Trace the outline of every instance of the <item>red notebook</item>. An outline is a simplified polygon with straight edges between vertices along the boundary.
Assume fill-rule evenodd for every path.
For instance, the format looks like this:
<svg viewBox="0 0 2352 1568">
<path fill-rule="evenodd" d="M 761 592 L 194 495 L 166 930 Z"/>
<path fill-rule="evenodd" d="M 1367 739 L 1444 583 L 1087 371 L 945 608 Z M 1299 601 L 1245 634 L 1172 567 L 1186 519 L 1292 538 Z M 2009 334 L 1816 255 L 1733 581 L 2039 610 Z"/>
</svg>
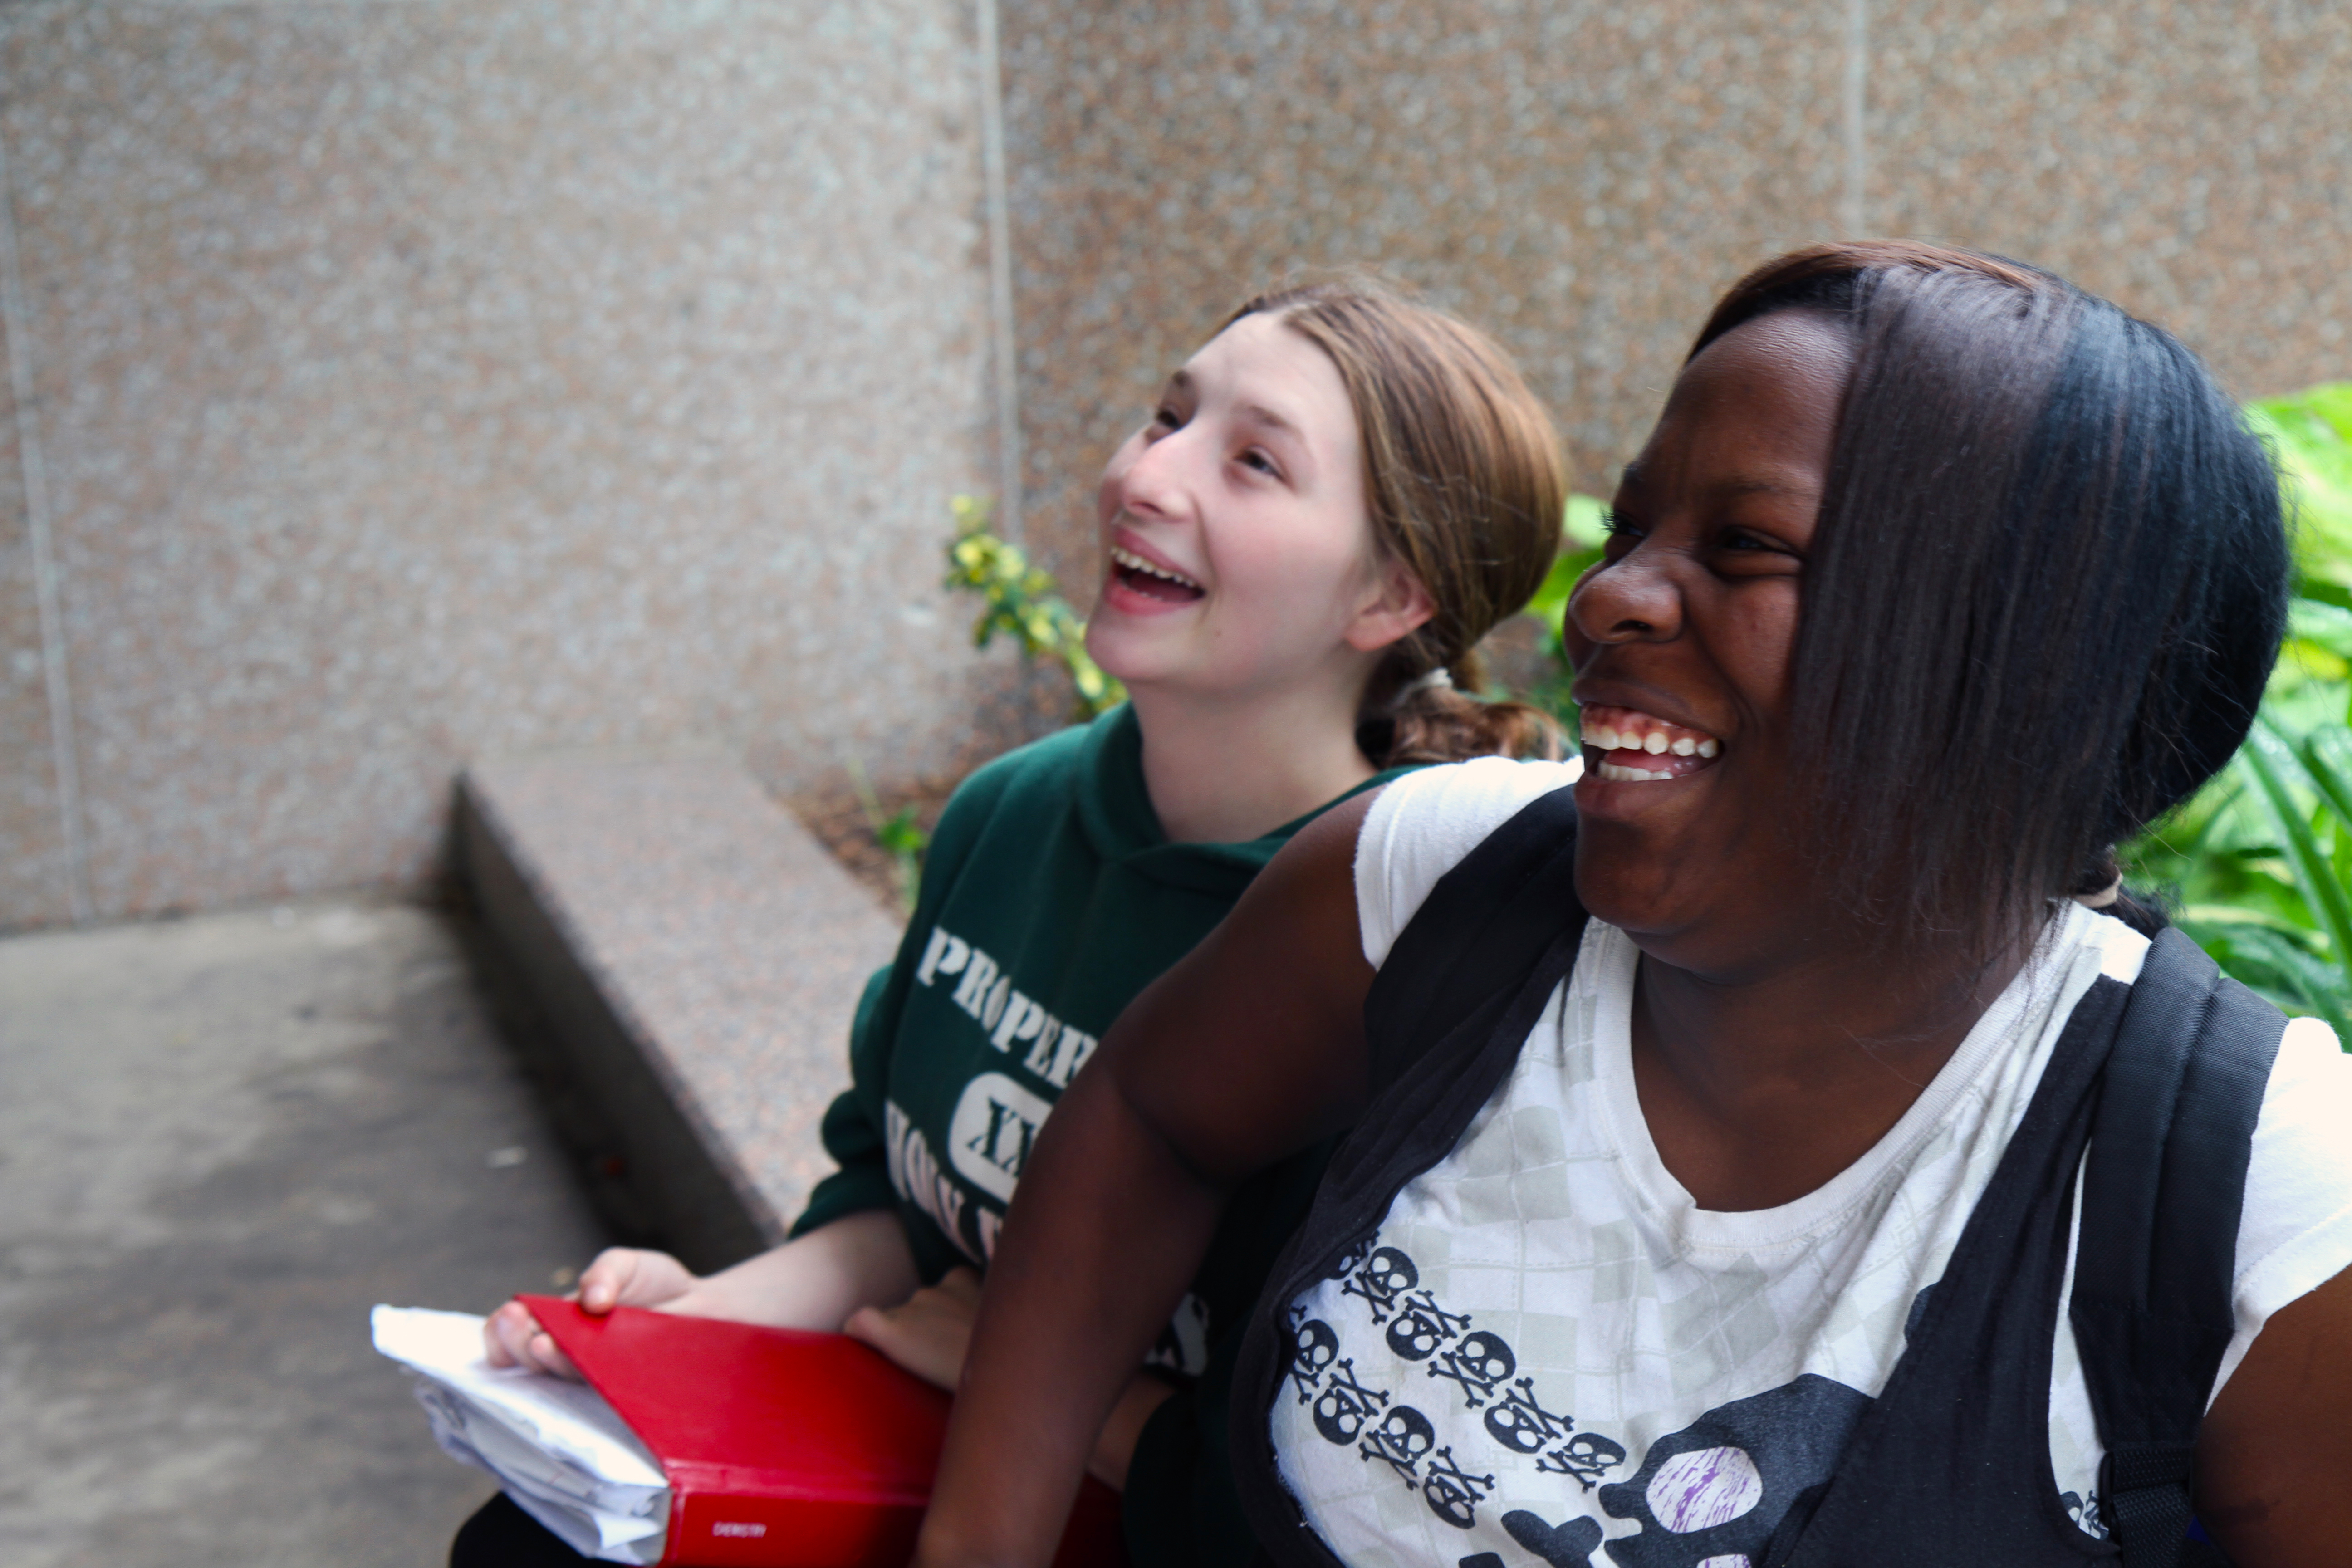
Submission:
<svg viewBox="0 0 2352 1568">
<path fill-rule="evenodd" d="M 847 1336 L 776 1329 L 623 1308 L 599 1318 L 555 1297 L 524 1296 L 522 1300 L 567 1355 L 660 1462 L 674 1494 L 664 1563 L 687 1568 L 902 1568 L 911 1554 L 943 1440 L 950 1398 Z M 1089 1477 L 1079 1493 L 1055 1568 L 1125 1568 L 1117 1495 Z"/>
</svg>

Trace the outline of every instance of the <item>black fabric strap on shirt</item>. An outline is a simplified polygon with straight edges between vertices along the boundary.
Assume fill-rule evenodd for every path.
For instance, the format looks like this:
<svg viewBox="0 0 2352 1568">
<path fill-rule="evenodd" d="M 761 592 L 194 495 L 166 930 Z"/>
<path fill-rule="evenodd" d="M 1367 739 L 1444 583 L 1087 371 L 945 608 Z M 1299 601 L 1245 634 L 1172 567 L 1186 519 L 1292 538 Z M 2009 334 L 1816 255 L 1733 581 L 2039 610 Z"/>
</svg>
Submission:
<svg viewBox="0 0 2352 1568">
<path fill-rule="evenodd" d="M 2190 1486 L 2197 1434 L 2233 1329 L 2236 1247 L 2252 1135 L 2286 1020 L 2278 1009 L 2220 972 L 2216 963 L 2177 929 L 2157 936 L 2137 983 L 2105 1072 L 2083 1179 L 2083 1217 L 2070 1311 L 2105 1455 L 2100 1483 L 2104 1511 L 2129 1568 L 2177 1568 L 2191 1516 Z"/>
<path fill-rule="evenodd" d="M 1850 1439 L 1826 1498 L 1759 1560 L 1759 1568 L 1818 1568 L 1895 1560 L 1922 1568 L 2020 1568 L 2121 1558 L 2122 1568 L 2179 1568 L 2227 1562 L 2211 1547 L 2187 1540 L 2195 1440 L 2231 1328 L 2236 1237 L 2252 1131 L 2284 1016 L 2231 981 L 2186 936 L 2168 931 L 2155 940 L 2134 985 L 2100 978 L 2074 1007 L 2024 1116 L 1907 1338 L 1906 1352 Z M 2047 1457 L 2051 1363 L 2068 1239 L 2079 1236 L 2071 1312 L 2077 1349 L 2106 1459 L 2098 1489 L 2110 1542 L 2082 1533 L 2058 1507 Z M 2080 1224 L 2072 1202 L 2081 1172 Z"/>
<path fill-rule="evenodd" d="M 1516 992 L 1549 946 L 1571 931 L 1580 939 L 1586 917 L 1573 892 L 1576 812 L 1571 785 L 1539 797 L 1506 822 L 1441 878 L 1393 942 L 1364 1003 L 1372 1099 L 1377 1100 L 1443 1037 L 1497 998 Z"/>
<path fill-rule="evenodd" d="M 1367 1110 L 1336 1151 L 1309 1215 L 1276 1261 L 1241 1342 L 1234 1381 L 1230 1428 L 1236 1483 L 1257 1538 L 1279 1562 L 1330 1568 L 1337 1560 L 1305 1524 L 1277 1474 L 1266 1415 L 1293 1356 L 1288 1306 L 1373 1234 L 1402 1187 L 1445 1157 L 1514 1068 L 1521 1047 L 1551 994 L 1572 969 L 1587 920 L 1573 886 L 1576 817 L 1571 788 L 1541 796 L 1506 822 L 1439 880 L 1393 943 L 1366 997 L 1365 1014 L 1370 1089 Z"/>
</svg>

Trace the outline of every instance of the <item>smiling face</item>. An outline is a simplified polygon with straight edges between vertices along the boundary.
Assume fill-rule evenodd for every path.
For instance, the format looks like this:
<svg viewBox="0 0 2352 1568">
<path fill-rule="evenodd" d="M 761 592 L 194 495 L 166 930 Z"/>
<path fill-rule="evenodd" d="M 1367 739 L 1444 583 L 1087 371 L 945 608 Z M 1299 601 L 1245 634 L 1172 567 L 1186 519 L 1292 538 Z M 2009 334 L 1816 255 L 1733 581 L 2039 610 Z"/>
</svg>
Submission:
<svg viewBox="0 0 2352 1568">
<path fill-rule="evenodd" d="M 1571 595 L 1563 629 L 1582 714 L 1587 773 L 1579 785 L 1578 890 L 1593 915 L 1628 931 L 1646 952 L 1678 967 L 1729 976 L 1832 933 L 1801 832 L 1806 807 L 1790 751 L 1790 675 L 1805 557 L 1812 541 L 1852 353 L 1842 329 L 1820 314 L 1786 310 L 1745 324 L 1714 342 L 1679 376 L 1658 426 L 1616 493 L 1608 552 Z"/>
<path fill-rule="evenodd" d="M 1428 619 L 1429 599 L 1409 574 L 1379 558 L 1367 510 L 1359 426 L 1339 370 L 1320 349 L 1271 314 L 1256 313 L 1233 322 L 1171 377 L 1152 419 L 1113 455 L 1097 493 L 1107 579 L 1087 628 L 1087 647 L 1099 665 L 1140 694 L 1177 689 L 1207 696 L 1246 696 L 1308 685 L 1359 694 L 1378 651 Z"/>
</svg>

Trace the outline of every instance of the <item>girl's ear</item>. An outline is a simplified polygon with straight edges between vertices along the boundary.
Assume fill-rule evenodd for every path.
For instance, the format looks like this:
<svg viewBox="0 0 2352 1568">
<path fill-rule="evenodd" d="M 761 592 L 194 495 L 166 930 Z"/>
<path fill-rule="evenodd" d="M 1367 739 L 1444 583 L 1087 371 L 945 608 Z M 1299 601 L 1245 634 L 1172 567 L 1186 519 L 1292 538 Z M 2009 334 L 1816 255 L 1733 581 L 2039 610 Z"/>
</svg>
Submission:
<svg viewBox="0 0 2352 1568">
<path fill-rule="evenodd" d="M 1402 562 L 1391 561 L 1381 568 L 1378 593 L 1365 602 L 1343 637 L 1349 646 L 1360 652 L 1374 652 L 1412 634 L 1433 617 L 1435 608 L 1433 598 L 1416 574 Z"/>
</svg>

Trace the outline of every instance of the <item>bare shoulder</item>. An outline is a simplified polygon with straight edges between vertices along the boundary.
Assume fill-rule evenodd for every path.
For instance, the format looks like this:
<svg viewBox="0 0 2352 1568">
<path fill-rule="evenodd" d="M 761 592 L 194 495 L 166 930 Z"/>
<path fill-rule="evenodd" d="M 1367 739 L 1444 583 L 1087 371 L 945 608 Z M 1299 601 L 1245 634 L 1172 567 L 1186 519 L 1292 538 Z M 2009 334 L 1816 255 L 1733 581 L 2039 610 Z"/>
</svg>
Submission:
<svg viewBox="0 0 2352 1568">
<path fill-rule="evenodd" d="M 2352 1490 L 2342 1484 L 2352 1465 L 2352 1271 L 2347 1271 L 2273 1313 L 2211 1405 L 2199 1441 L 2197 1500 L 2199 1518 L 2239 1568 L 2314 1568 L 2343 1562 L 2344 1542 L 2352 1539 Z"/>
</svg>

